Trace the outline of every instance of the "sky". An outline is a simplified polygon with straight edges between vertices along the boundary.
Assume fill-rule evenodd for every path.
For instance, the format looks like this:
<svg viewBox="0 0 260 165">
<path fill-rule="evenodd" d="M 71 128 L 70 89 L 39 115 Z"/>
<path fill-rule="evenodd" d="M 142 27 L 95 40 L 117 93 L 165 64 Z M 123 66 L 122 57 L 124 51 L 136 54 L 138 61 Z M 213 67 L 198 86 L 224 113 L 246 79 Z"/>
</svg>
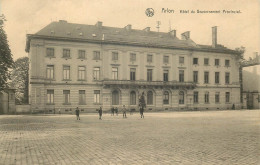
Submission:
<svg viewBox="0 0 260 165">
<path fill-rule="evenodd" d="M 0 14 L 4 14 L 7 20 L 4 27 L 7 35 L 14 60 L 29 55 L 25 52 L 26 34 L 34 34 L 46 26 L 53 21 L 66 20 L 71 23 L 88 24 L 93 25 L 98 21 L 102 21 L 104 26 L 123 27 L 130 23 L 133 29 L 143 29 L 150 26 L 152 31 L 156 31 L 156 22 L 160 21 L 161 23 L 159 31 L 168 32 L 170 28 L 177 30 L 177 36 L 179 39 L 182 32 L 190 31 L 191 39 L 198 44 L 202 44 L 211 45 L 212 40 L 211 36 L 212 34 L 211 27 L 218 26 L 218 43 L 232 49 L 242 46 L 246 47 L 246 51 L 245 58 L 252 57 L 254 52 L 260 52 L 260 0 L 169 0 L 81 0 L 0 0 Z M 220 13 L 195 13 L 197 10 L 220 10 Z M 154 15 L 150 18 L 144 13 L 147 8 L 154 8 Z M 223 10 L 227 10 L 240 11 L 240 13 L 223 13 Z M 173 13 L 162 12 L 162 8 L 174 11 Z M 189 10 L 189 13 L 180 13 L 180 10 Z M 191 13 L 193 9 L 195 12 Z"/>
</svg>

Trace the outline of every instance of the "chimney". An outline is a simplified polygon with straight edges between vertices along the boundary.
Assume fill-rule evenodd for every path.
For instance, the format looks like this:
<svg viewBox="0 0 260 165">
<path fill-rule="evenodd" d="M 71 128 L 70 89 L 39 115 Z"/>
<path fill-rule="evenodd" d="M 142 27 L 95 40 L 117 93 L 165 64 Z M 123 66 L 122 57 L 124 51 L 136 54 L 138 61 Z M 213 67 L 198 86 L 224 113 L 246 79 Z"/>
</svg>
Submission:
<svg viewBox="0 0 260 165">
<path fill-rule="evenodd" d="M 181 34 L 181 39 L 184 40 L 190 39 L 190 31 L 188 31 Z"/>
<path fill-rule="evenodd" d="M 145 27 L 147 28 L 143 29 L 144 31 L 149 32 L 150 32 L 150 27 Z"/>
<path fill-rule="evenodd" d="M 95 24 L 96 27 L 101 28 L 102 27 L 102 23 L 103 22 L 99 21 Z"/>
<path fill-rule="evenodd" d="M 172 30 L 169 32 L 171 36 L 176 37 L 176 30 Z"/>
<path fill-rule="evenodd" d="M 125 29 L 129 31 L 132 29 L 131 24 L 127 24 L 129 25 L 125 26 Z"/>
<path fill-rule="evenodd" d="M 217 26 L 213 26 L 215 27 L 212 27 L 212 47 L 215 47 L 213 48 L 217 47 Z"/>
</svg>

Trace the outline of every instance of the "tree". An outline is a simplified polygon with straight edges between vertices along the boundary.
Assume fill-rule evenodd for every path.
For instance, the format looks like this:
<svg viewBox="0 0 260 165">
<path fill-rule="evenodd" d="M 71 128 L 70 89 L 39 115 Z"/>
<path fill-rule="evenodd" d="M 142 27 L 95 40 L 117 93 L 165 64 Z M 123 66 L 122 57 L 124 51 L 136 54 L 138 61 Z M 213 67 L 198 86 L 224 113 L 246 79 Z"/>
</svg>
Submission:
<svg viewBox="0 0 260 165">
<path fill-rule="evenodd" d="M 7 87 L 7 82 L 10 78 L 10 69 L 12 68 L 13 64 L 13 60 L 10 48 L 8 43 L 7 36 L 3 28 L 4 27 L 4 23 L 6 20 L 3 14 L 2 16 L 1 14 L 0 19 L 0 91 Z"/>
<path fill-rule="evenodd" d="M 29 58 L 27 57 L 23 57 L 18 59 L 14 62 L 14 67 L 11 73 L 11 81 L 12 79 L 11 86 L 13 86 L 16 90 L 16 95 L 15 93 L 16 98 L 16 102 L 19 104 L 24 103 L 22 104 L 27 104 L 28 102 L 28 92 L 29 74 Z"/>
</svg>

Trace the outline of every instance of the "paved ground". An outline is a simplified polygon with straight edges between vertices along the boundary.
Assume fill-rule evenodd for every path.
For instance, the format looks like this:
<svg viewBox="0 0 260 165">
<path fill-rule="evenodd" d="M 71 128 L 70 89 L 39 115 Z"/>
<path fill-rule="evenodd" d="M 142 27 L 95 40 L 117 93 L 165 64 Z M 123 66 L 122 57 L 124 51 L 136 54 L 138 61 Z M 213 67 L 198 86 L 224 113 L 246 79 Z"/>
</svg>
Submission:
<svg viewBox="0 0 260 165">
<path fill-rule="evenodd" d="M 252 111 L 219 111 L 195 112 L 145 113 L 145 119 L 139 118 L 139 114 L 129 115 L 127 119 L 123 119 L 121 114 L 118 116 L 111 116 L 104 113 L 102 121 L 98 120 L 97 114 L 91 114 L 81 115 L 81 121 L 75 120 L 75 116 L 70 115 L 26 116 L 0 116 L 0 164 L 86 164 L 176 164 L 225 164 L 229 165 L 236 164 L 241 165 L 256 164 L 260 164 L 260 110 Z"/>
</svg>

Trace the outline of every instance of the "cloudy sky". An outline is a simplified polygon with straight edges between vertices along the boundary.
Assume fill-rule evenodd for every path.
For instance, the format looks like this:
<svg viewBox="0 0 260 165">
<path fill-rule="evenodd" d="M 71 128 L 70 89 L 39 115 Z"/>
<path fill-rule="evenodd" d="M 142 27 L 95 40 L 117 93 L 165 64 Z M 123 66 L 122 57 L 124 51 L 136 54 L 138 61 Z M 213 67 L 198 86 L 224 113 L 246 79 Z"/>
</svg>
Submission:
<svg viewBox="0 0 260 165">
<path fill-rule="evenodd" d="M 132 28 L 137 29 L 142 29 L 146 27 L 151 27 L 151 30 L 156 31 L 156 21 L 161 21 L 160 31 L 168 32 L 170 27 L 177 30 L 177 37 L 180 37 L 180 34 L 186 31 L 191 31 L 191 39 L 200 44 L 211 44 L 211 26 L 218 26 L 218 43 L 233 49 L 242 46 L 246 46 L 246 57 L 253 56 L 253 52 L 260 52 L 260 0 L 170 0 L 82 0 L 0 0 L 0 13 L 5 15 L 7 20 L 5 23 L 5 30 L 7 34 L 11 49 L 14 59 L 25 56 L 27 56 L 25 49 L 26 34 L 31 34 L 35 33 L 53 21 L 66 20 L 71 23 L 90 24 L 94 24 L 98 21 L 102 21 L 104 26 L 123 27 L 128 24 L 132 24 Z M 221 10 L 220 14 L 203 14 L 191 13 L 191 10 Z M 146 17 L 145 12 L 146 8 L 153 8 L 155 12 L 154 17 Z M 224 10 L 240 11 L 242 13 L 232 14 L 226 14 L 222 12 Z M 174 13 L 163 13 L 162 8 L 174 10 Z M 190 13 L 180 13 L 180 10 L 189 10 Z"/>
</svg>

